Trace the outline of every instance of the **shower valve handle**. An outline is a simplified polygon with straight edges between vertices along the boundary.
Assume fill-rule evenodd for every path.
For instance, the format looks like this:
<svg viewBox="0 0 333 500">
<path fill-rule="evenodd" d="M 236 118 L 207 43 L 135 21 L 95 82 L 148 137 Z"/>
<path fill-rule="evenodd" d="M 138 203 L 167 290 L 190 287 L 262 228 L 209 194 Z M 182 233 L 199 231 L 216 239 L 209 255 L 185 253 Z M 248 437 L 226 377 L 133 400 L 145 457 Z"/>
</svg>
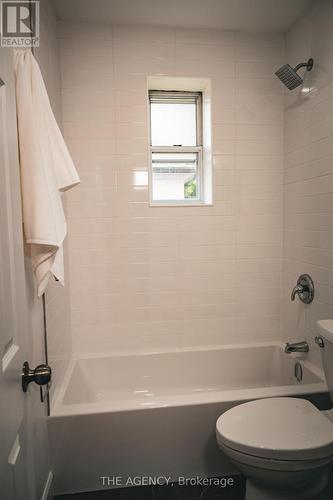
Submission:
<svg viewBox="0 0 333 500">
<path fill-rule="evenodd" d="M 303 274 L 298 278 L 296 286 L 293 289 L 291 295 L 291 300 L 294 301 L 297 295 L 302 302 L 306 304 L 310 304 L 313 300 L 315 291 L 313 282 L 311 278 L 308 274 Z"/>
</svg>

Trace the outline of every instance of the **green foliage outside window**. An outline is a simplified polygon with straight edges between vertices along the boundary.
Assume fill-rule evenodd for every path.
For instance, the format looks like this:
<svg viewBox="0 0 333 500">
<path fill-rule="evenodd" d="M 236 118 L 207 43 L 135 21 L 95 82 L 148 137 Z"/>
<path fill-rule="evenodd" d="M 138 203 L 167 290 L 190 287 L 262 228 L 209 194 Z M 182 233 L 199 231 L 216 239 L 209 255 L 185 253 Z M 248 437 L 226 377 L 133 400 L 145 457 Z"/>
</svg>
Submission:
<svg viewBox="0 0 333 500">
<path fill-rule="evenodd" d="M 196 198 L 197 194 L 197 187 L 196 180 L 195 178 L 188 181 L 184 184 L 184 195 L 185 199 L 194 198 Z"/>
</svg>

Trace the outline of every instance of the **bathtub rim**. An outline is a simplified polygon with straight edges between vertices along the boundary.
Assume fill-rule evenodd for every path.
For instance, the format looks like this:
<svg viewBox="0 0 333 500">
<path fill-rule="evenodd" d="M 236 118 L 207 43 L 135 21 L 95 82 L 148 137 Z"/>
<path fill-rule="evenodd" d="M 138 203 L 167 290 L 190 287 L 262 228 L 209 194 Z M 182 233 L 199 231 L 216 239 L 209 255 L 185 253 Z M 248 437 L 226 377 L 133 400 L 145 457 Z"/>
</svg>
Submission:
<svg viewBox="0 0 333 500">
<path fill-rule="evenodd" d="M 135 399 L 121 401 L 121 403 L 113 401 L 69 404 L 64 404 L 63 400 L 77 361 L 87 359 L 96 359 L 116 357 L 164 354 L 169 353 L 194 352 L 267 347 L 278 347 L 283 351 L 285 343 L 277 341 L 248 343 L 237 344 L 197 346 L 193 347 L 172 348 L 138 352 L 132 351 L 103 352 L 90 354 L 77 354 L 72 356 L 64 376 L 62 384 L 55 393 L 52 399 L 50 417 L 69 416 L 88 414 L 94 414 L 114 412 L 158 409 L 167 407 L 196 405 L 237 401 L 243 401 L 271 397 L 291 396 L 295 397 L 308 394 L 316 394 L 327 392 L 327 387 L 324 374 L 322 370 L 307 360 L 306 357 L 293 354 L 285 354 L 296 360 L 300 360 L 305 367 L 321 380 L 321 382 L 301 385 L 292 385 L 235 389 L 207 392 L 192 394 L 186 394 L 156 398 L 154 404 L 138 405 Z"/>
<path fill-rule="evenodd" d="M 135 400 L 123 401 L 121 407 L 117 407 L 113 401 L 69 404 L 64 404 L 63 400 L 77 361 L 88 359 L 97 359 L 146 355 L 169 354 L 187 352 L 195 352 L 223 350 L 229 350 L 266 347 L 277 347 L 284 351 L 285 342 L 279 341 L 267 341 L 265 342 L 230 344 L 222 345 L 218 344 L 201 346 L 170 348 L 164 348 L 138 351 L 132 350 L 106 351 L 97 353 L 73 354 L 70 360 L 61 385 L 55 392 L 51 400 L 50 417 L 69 416 L 115 412 L 159 409 L 169 407 L 176 407 L 237 401 L 244 401 L 272 397 L 291 396 L 295 397 L 308 394 L 318 394 L 328 391 L 323 370 L 307 360 L 307 356 L 303 354 L 293 353 L 285 355 L 302 362 L 305 367 L 321 380 L 321 382 L 309 384 L 237 389 L 198 393 L 194 401 L 193 394 L 166 397 L 162 399 L 172 399 L 169 404 L 158 402 L 154 405 L 141 406 L 135 405 Z"/>
</svg>

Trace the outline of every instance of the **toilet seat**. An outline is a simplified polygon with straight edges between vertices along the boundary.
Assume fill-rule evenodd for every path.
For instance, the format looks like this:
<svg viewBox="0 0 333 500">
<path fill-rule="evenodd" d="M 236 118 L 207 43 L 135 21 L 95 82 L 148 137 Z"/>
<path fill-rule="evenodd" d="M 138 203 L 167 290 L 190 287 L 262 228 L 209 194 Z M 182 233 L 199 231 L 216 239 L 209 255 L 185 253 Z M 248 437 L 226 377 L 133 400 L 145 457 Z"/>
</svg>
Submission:
<svg viewBox="0 0 333 500">
<path fill-rule="evenodd" d="M 332 462 L 332 457 L 330 456 L 321 459 L 301 460 L 291 460 L 269 459 L 247 454 L 228 447 L 225 445 L 221 445 L 221 449 L 225 452 L 228 457 L 240 466 L 244 466 L 264 470 L 282 472 L 302 472 L 320 468 Z"/>
<path fill-rule="evenodd" d="M 222 448 L 225 446 L 237 452 L 255 457 L 272 459 L 284 461 L 299 461 L 319 459 L 324 459 L 333 456 L 333 423 L 309 401 L 297 398 L 269 398 L 248 402 L 235 407 L 222 414 L 217 421 L 216 427 L 217 441 Z"/>
</svg>

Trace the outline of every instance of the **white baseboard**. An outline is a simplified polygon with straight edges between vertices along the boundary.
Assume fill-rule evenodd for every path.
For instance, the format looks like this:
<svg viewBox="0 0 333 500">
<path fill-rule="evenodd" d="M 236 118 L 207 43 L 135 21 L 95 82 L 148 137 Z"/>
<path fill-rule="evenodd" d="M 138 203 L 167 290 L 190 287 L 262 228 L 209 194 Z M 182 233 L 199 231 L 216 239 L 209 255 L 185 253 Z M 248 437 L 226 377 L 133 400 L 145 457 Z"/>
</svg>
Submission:
<svg viewBox="0 0 333 500">
<path fill-rule="evenodd" d="M 44 487 L 43 492 L 41 498 L 41 500 L 48 500 L 50 491 L 52 485 L 53 479 L 53 475 L 52 471 L 49 471 Z"/>
</svg>

